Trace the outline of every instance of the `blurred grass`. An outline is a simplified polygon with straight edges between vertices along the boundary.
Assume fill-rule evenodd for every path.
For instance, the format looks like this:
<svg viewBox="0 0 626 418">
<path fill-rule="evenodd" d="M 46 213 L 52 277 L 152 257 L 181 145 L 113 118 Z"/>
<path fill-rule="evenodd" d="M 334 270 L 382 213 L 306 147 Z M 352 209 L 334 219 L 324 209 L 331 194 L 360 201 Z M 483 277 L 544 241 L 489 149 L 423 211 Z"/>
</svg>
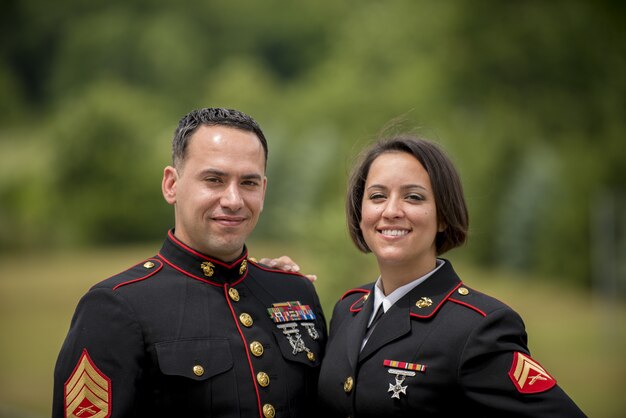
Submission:
<svg viewBox="0 0 626 418">
<path fill-rule="evenodd" d="M 47 253 L 8 255 L 0 257 L 0 417 L 38 418 L 50 415 L 53 367 L 76 304 L 84 292 L 95 283 L 121 271 L 156 252 L 159 247 L 157 243 L 149 245 L 103 249 L 82 250 L 70 253 Z M 588 293 L 553 284 L 549 280 L 537 281 L 503 271 L 488 271 L 455 261 L 455 268 L 467 285 L 499 298 L 518 311 L 525 320 L 532 354 L 557 380 L 566 391 L 590 417 L 625 417 L 626 405 L 623 389 L 626 385 L 626 362 L 624 355 L 626 344 L 626 304 L 593 297 Z M 251 255 L 275 257 L 287 253 L 299 262 L 305 271 L 317 273 L 319 277 L 316 285 L 329 321 L 334 302 L 340 295 L 336 290 L 373 280 L 376 275 L 371 258 L 367 256 L 352 278 L 332 277 L 333 261 L 293 246 L 252 244 Z"/>
</svg>

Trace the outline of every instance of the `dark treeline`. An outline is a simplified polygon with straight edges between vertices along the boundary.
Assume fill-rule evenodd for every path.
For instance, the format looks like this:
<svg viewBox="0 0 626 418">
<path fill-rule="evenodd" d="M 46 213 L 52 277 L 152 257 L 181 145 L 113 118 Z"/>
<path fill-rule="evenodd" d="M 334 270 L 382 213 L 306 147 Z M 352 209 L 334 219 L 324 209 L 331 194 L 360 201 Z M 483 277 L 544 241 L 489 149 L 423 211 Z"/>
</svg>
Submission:
<svg viewBox="0 0 626 418">
<path fill-rule="evenodd" d="M 344 232 L 343 199 L 347 170 L 355 154 L 387 126 L 396 131 L 409 128 L 444 145 L 460 168 L 473 221 L 467 256 L 480 264 L 512 267 L 537 275 L 553 275 L 589 287 L 597 261 L 624 253 L 626 168 L 626 71 L 625 6 L 619 1 L 372 1 L 201 1 L 185 2 L 137 1 L 5 0 L 0 3 L 0 248 L 4 251 L 159 239 L 172 221 L 171 209 L 162 201 L 159 185 L 163 166 L 169 162 L 169 142 L 178 118 L 192 108 L 210 106 L 236 107 L 253 115 L 263 125 L 270 142 L 268 202 L 255 238 L 293 243 L 329 259 L 335 274 L 348 275 L 359 261 Z"/>
</svg>

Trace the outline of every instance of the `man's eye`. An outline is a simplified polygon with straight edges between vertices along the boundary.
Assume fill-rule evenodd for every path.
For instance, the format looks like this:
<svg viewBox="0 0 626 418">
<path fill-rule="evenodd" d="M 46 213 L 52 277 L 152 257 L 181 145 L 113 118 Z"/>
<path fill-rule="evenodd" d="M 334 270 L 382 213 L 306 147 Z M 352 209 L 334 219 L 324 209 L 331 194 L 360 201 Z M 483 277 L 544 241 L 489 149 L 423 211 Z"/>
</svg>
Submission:
<svg viewBox="0 0 626 418">
<path fill-rule="evenodd" d="M 254 187 L 258 186 L 259 183 L 256 181 L 251 180 L 247 180 L 247 181 L 242 182 L 242 185 L 250 187 Z"/>
</svg>

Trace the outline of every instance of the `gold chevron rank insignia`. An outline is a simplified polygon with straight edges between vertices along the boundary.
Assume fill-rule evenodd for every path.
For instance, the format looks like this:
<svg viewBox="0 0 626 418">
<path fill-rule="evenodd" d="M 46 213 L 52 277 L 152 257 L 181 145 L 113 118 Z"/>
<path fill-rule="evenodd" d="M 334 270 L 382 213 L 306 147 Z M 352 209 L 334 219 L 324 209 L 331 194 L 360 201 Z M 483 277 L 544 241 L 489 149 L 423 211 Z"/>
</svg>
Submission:
<svg viewBox="0 0 626 418">
<path fill-rule="evenodd" d="M 107 418 L 111 416 L 111 382 L 109 378 L 97 368 L 91 359 L 85 348 L 72 374 L 65 384 L 65 418 Z"/>
<path fill-rule="evenodd" d="M 556 380 L 538 363 L 530 357 L 519 352 L 515 352 L 513 358 L 512 366 L 508 374 L 518 391 L 525 394 L 538 393 L 546 391 L 556 385 Z"/>
</svg>

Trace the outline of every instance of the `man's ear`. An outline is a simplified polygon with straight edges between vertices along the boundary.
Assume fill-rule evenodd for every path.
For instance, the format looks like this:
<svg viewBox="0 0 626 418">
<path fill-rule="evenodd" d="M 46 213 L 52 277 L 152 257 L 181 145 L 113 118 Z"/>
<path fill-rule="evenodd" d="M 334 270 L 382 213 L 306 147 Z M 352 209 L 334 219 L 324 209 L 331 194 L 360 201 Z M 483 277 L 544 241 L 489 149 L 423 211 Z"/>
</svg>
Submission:
<svg viewBox="0 0 626 418">
<path fill-rule="evenodd" d="M 262 213 L 264 207 L 264 203 L 267 186 L 267 178 L 265 175 L 263 178 L 263 195 L 260 209 Z"/>
<path fill-rule="evenodd" d="M 172 205 L 176 203 L 176 187 L 178 178 L 178 174 L 176 169 L 171 166 L 167 166 L 164 170 L 162 184 L 162 191 L 164 198 L 166 202 Z"/>
</svg>

